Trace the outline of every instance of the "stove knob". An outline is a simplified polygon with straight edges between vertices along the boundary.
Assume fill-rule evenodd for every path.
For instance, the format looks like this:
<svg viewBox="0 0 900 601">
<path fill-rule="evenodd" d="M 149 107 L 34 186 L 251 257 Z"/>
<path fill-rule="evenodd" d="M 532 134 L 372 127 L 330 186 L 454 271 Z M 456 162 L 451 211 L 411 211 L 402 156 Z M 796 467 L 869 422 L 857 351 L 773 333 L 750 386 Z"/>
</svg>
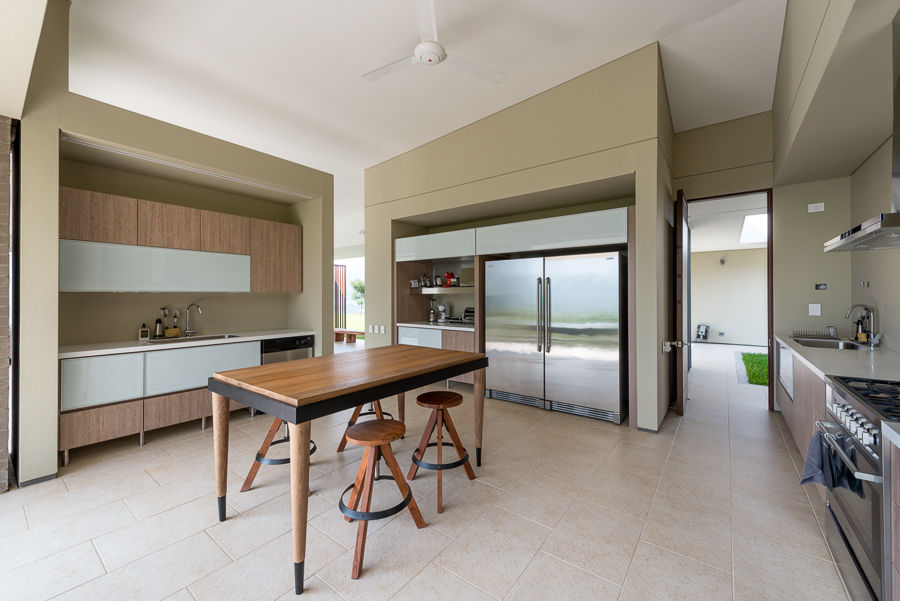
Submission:
<svg viewBox="0 0 900 601">
<path fill-rule="evenodd" d="M 860 437 L 863 444 L 868 446 L 874 445 L 875 437 L 873 433 L 869 430 L 863 430 Z"/>
</svg>

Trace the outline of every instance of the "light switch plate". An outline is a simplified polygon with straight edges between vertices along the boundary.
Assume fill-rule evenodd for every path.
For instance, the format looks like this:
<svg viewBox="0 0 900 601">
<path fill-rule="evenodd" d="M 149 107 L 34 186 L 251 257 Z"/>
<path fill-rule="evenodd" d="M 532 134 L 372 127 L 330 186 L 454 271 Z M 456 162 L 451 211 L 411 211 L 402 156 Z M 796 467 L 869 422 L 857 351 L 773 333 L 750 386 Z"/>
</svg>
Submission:
<svg viewBox="0 0 900 601">
<path fill-rule="evenodd" d="M 821 304 L 808 304 L 809 311 L 808 312 L 809 316 L 821 316 Z"/>
<path fill-rule="evenodd" d="M 370 333 L 374 333 L 374 328 L 373 324 L 369 324 L 368 327 L 368 332 Z"/>
<path fill-rule="evenodd" d="M 378 332 L 381 334 L 385 334 L 385 327 L 384 325 L 380 325 L 379 328 L 380 331 Z"/>
<path fill-rule="evenodd" d="M 825 212 L 825 202 L 820 202 L 818 203 L 812 203 L 808 204 L 808 213 Z"/>
</svg>

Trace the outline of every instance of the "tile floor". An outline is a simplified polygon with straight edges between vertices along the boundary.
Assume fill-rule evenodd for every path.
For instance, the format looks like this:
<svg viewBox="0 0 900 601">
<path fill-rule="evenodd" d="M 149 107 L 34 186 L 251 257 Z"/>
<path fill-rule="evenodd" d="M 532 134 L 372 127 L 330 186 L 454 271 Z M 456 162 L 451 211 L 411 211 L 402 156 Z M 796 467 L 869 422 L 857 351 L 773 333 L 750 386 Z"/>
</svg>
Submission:
<svg viewBox="0 0 900 601">
<path fill-rule="evenodd" d="M 459 469 L 445 475 L 444 514 L 435 514 L 435 473 L 422 470 L 411 486 L 429 526 L 418 531 L 406 513 L 371 524 L 362 578 L 350 580 L 355 526 L 343 521 L 335 505 L 340 491 L 354 479 L 360 450 L 334 453 L 346 415 L 315 421 L 312 434 L 320 450 L 312 457 L 306 600 L 595 600 L 847 600 L 808 498 L 815 494 L 797 485 L 800 454 L 787 442 L 784 420 L 765 411 L 765 389 L 737 383 L 733 347 L 695 346 L 690 402 L 684 419 L 669 415 L 658 435 L 498 401 L 486 401 L 485 461 L 475 481 L 467 481 Z M 138 448 L 134 437 L 71 452 L 71 463 L 55 480 L 0 495 L 0 598 L 19 601 L 46 599 L 213 601 L 231 600 L 284 601 L 293 598 L 287 469 L 263 466 L 251 492 L 237 492 L 270 420 L 237 412 L 233 417 L 230 451 L 229 521 L 216 522 L 211 430 L 201 431 L 197 422 L 147 434 L 145 447 Z M 394 447 L 405 470 L 427 414 L 412 403 L 407 416 L 410 434 Z M 467 446 L 474 446 L 471 394 L 461 387 L 468 401 L 452 413 Z M 400 498 L 387 480 L 376 487 L 376 503 L 383 508 Z"/>
</svg>

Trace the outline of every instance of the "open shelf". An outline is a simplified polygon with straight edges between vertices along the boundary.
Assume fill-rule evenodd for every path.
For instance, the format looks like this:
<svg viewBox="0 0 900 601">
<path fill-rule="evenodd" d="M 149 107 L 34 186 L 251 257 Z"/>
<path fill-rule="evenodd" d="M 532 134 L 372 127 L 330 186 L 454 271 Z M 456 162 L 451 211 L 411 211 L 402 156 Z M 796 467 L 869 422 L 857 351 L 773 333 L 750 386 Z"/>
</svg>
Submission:
<svg viewBox="0 0 900 601">
<path fill-rule="evenodd" d="M 475 286 L 455 286 L 453 287 L 434 287 L 414 288 L 410 288 L 410 293 L 413 294 L 432 295 L 439 294 L 474 294 Z"/>
</svg>

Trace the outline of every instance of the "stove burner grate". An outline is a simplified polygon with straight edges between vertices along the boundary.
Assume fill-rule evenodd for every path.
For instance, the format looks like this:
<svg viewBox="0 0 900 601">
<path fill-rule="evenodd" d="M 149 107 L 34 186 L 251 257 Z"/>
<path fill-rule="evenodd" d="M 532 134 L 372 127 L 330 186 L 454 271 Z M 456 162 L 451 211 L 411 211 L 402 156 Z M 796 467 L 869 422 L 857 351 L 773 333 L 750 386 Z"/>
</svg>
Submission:
<svg viewBox="0 0 900 601">
<path fill-rule="evenodd" d="M 887 419 L 893 421 L 900 421 L 900 382 L 860 378 L 837 377 L 835 378 L 857 397 L 875 410 Z"/>
</svg>

